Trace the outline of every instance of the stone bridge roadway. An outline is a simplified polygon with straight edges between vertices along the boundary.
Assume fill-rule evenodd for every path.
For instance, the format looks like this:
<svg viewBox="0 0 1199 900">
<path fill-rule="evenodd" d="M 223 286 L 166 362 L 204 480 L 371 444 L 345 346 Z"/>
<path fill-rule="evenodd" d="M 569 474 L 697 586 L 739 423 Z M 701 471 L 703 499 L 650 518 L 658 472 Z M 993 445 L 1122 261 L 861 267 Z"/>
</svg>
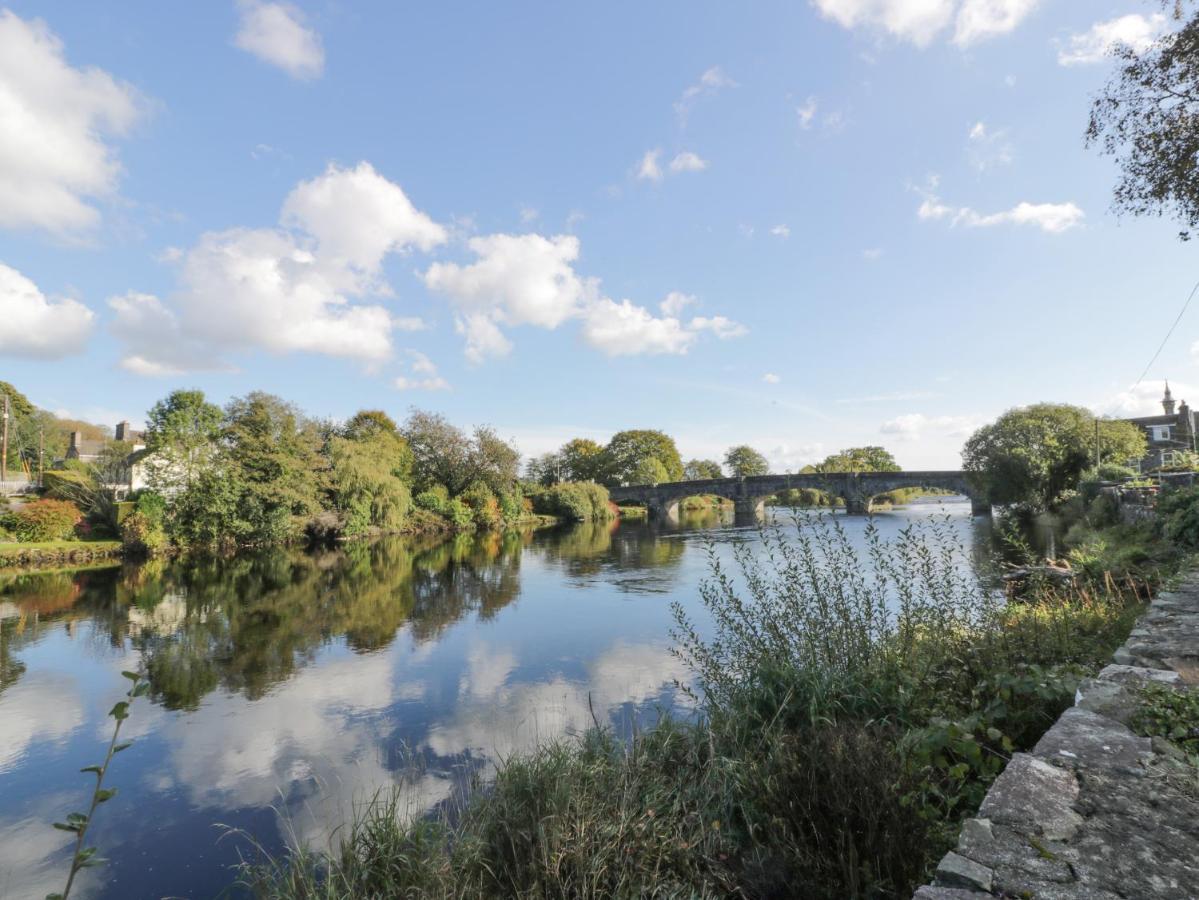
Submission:
<svg viewBox="0 0 1199 900">
<path fill-rule="evenodd" d="M 900 488 L 922 487 L 946 490 L 970 497 L 974 515 L 990 514 L 990 506 L 980 496 L 963 471 L 902 471 L 814 474 L 786 474 L 713 479 L 610 488 L 610 496 L 614 502 L 645 504 L 654 518 L 677 519 L 679 502 L 687 497 L 705 494 L 721 496 L 733 501 L 738 519 L 761 516 L 766 498 L 789 488 L 818 489 L 845 499 L 848 514 L 866 514 L 870 512 L 872 497 Z"/>
</svg>

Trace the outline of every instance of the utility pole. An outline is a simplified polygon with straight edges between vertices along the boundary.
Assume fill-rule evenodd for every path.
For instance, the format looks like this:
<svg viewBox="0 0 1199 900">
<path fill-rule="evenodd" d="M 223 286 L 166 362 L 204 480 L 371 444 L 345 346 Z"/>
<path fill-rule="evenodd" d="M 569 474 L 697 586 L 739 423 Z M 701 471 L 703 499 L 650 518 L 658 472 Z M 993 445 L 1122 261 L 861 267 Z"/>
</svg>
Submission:
<svg viewBox="0 0 1199 900">
<path fill-rule="evenodd" d="M 4 395 L 2 439 L 0 439 L 0 482 L 7 481 L 8 430 L 9 426 L 9 397 L 6 392 Z"/>
<path fill-rule="evenodd" d="M 39 429 L 38 486 L 44 488 L 44 426 L 40 426 Z"/>
<path fill-rule="evenodd" d="M 1098 470 L 1100 463 L 1100 422 L 1098 417 L 1095 418 L 1095 464 L 1096 470 Z"/>
</svg>

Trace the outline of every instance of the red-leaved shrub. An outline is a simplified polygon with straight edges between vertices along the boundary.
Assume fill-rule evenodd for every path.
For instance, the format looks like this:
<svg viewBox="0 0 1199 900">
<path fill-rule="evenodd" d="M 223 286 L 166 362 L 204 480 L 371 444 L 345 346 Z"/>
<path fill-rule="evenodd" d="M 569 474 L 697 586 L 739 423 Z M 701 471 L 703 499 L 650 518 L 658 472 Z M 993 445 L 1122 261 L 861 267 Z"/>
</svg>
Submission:
<svg viewBox="0 0 1199 900">
<path fill-rule="evenodd" d="M 78 507 L 69 501 L 49 499 L 44 499 L 27 503 L 7 516 L 7 528 L 21 541 L 34 542 L 60 540 L 72 537 L 76 524 L 81 521 L 82 515 Z"/>
</svg>

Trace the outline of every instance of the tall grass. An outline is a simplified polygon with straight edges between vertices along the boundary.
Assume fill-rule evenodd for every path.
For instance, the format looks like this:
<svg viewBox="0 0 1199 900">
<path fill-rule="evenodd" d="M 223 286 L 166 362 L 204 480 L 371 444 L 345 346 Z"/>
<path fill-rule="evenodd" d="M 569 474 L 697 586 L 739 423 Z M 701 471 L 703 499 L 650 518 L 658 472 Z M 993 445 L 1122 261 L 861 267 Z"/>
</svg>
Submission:
<svg viewBox="0 0 1199 900">
<path fill-rule="evenodd" d="M 834 519 L 798 516 L 790 529 L 766 528 L 759 546 L 740 545 L 727 565 L 710 550 L 711 572 L 700 593 L 712 627 L 699 628 L 681 607 L 675 607 L 677 651 L 693 670 L 700 718 L 690 723 L 668 719 L 627 742 L 598 727 L 577 741 L 555 743 L 527 756 L 509 760 L 453 814 L 408 823 L 394 792 L 375 798 L 327 853 L 303 849 L 243 866 L 242 883 L 264 898 L 408 897 L 789 897 L 910 897 L 1013 751 L 1030 746 L 1071 701 L 1078 678 L 1102 665 L 1126 633 L 1139 606 L 1119 591 L 1045 593 L 1017 607 L 980 588 L 947 520 L 929 520 L 885 541 L 871 525 L 861 553 Z"/>
</svg>

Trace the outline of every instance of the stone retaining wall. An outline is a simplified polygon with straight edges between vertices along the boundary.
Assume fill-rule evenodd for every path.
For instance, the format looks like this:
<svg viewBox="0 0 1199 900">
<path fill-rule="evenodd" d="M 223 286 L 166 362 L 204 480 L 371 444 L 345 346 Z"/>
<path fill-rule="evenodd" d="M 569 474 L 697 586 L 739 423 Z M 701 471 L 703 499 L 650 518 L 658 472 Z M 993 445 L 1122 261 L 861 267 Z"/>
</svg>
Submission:
<svg viewBox="0 0 1199 900">
<path fill-rule="evenodd" d="M 1080 687 L 1075 706 L 1065 712 L 1030 753 L 1016 753 L 989 791 L 977 815 L 964 823 L 957 847 L 940 861 L 933 885 L 919 888 L 914 900 L 975 900 L 987 896 L 1044 900 L 1181 900 L 1199 897 L 1199 776 L 1170 742 L 1137 736 L 1126 726 L 1140 705 L 1139 686 L 1155 681 L 1182 690 L 1199 690 L 1199 573 L 1193 573 L 1175 591 L 1159 594 L 1108 667 Z"/>
</svg>

